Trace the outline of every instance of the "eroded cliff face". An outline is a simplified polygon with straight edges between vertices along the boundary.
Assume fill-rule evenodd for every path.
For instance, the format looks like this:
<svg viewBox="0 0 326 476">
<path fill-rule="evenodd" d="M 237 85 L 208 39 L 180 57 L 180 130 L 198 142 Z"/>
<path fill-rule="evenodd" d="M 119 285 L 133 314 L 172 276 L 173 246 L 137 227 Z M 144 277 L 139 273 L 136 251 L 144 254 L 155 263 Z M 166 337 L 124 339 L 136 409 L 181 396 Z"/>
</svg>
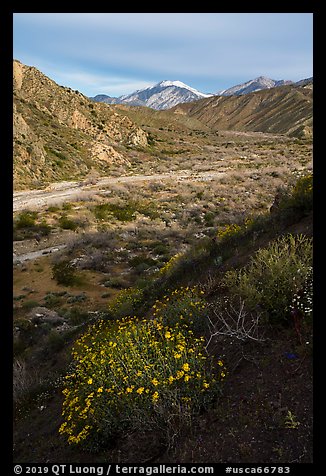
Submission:
<svg viewBox="0 0 326 476">
<path fill-rule="evenodd" d="M 112 107 L 105 104 L 94 103 L 78 91 L 58 85 L 35 68 L 27 66 L 15 60 L 13 64 L 14 108 L 13 128 L 14 136 L 14 188 L 40 187 L 45 184 L 52 181 L 76 179 L 83 177 L 95 169 L 101 174 L 109 174 L 117 167 L 129 167 L 128 150 L 132 147 L 144 147 L 148 145 L 147 134 L 127 117 L 114 111 Z"/>
</svg>

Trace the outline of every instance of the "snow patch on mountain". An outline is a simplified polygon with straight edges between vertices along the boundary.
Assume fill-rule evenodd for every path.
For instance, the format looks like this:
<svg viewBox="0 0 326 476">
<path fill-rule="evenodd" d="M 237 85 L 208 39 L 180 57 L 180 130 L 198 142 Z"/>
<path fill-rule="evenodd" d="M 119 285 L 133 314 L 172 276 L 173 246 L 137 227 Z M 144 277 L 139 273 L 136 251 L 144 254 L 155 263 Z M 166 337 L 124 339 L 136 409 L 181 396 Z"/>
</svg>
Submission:
<svg viewBox="0 0 326 476">
<path fill-rule="evenodd" d="M 196 95 L 198 95 L 202 97 L 211 97 L 212 95 L 213 94 L 209 94 L 203 93 L 194 88 L 191 87 L 180 81 L 173 81 L 165 80 L 158 83 L 158 86 L 165 87 L 163 88 L 173 86 L 180 88 L 187 89 Z"/>
</svg>

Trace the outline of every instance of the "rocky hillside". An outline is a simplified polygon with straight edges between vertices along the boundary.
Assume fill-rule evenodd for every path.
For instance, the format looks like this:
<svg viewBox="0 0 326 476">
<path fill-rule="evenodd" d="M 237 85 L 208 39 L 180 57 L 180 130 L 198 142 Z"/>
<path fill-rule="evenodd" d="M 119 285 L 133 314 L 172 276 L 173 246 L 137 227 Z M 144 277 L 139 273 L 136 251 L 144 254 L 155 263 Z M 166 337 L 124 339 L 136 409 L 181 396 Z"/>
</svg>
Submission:
<svg viewBox="0 0 326 476">
<path fill-rule="evenodd" d="M 312 134 L 313 96 L 312 84 L 308 82 L 306 86 L 288 85 L 264 90 L 238 96 L 215 96 L 190 103 L 178 105 L 172 109 L 176 114 L 184 114 L 199 120 L 214 130 L 233 130 L 285 134 L 302 138 L 310 138 Z"/>
<path fill-rule="evenodd" d="M 94 103 L 78 91 L 58 85 L 35 68 L 27 66 L 15 60 L 13 64 L 14 106 L 14 188 L 39 187 L 48 182 L 82 178 L 95 171 L 108 174 L 117 166 L 123 167 L 128 166 L 128 150 L 134 146 L 147 146 L 147 134 L 127 117 L 105 104 Z"/>
</svg>

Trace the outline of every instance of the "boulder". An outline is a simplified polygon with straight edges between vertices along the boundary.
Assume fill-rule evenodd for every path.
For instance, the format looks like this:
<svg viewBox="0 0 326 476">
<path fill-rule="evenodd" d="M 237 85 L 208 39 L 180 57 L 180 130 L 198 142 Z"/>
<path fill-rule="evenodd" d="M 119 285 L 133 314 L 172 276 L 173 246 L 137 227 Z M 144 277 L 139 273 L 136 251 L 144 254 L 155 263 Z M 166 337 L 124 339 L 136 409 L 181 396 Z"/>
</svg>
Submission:
<svg viewBox="0 0 326 476">
<path fill-rule="evenodd" d="M 45 307 L 35 307 L 29 312 L 28 316 L 31 322 L 35 324 L 39 324 L 46 323 L 50 324 L 54 326 L 60 325 L 64 323 L 65 319 L 62 317 L 56 312 Z"/>
</svg>

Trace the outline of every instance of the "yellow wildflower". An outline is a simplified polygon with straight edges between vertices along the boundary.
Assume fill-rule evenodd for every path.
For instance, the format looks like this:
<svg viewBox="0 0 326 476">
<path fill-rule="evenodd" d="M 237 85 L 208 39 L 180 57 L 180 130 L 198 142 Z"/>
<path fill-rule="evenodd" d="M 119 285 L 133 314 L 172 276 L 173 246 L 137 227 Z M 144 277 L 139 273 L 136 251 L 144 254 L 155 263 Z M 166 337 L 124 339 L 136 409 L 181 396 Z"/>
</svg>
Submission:
<svg viewBox="0 0 326 476">
<path fill-rule="evenodd" d="M 183 377 L 184 375 L 184 371 L 178 371 L 176 375 L 176 378 L 179 379 Z"/>
<path fill-rule="evenodd" d="M 153 402 L 157 401 L 159 397 L 159 395 L 157 391 L 152 395 L 152 398 Z"/>
</svg>

